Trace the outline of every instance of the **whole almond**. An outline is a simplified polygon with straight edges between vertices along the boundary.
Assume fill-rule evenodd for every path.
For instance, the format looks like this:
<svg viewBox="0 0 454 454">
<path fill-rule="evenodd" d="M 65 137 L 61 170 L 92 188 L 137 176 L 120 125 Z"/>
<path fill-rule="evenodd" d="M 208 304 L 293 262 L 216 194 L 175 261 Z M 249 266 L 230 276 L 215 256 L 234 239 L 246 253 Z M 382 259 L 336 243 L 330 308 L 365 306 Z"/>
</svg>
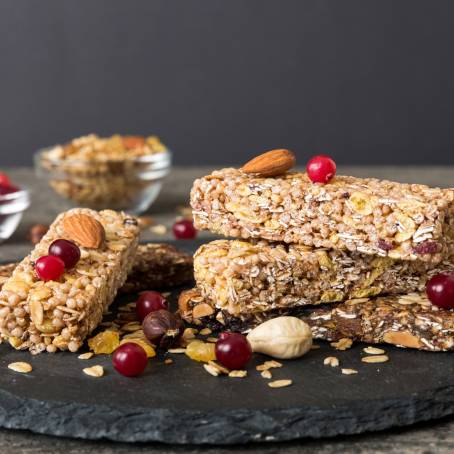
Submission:
<svg viewBox="0 0 454 454">
<path fill-rule="evenodd" d="M 272 177 L 284 174 L 295 165 L 295 156 L 291 151 L 284 149 L 275 149 L 262 154 L 254 158 L 245 164 L 241 169 L 244 172 L 250 174 L 256 174 L 265 177 Z"/>
<path fill-rule="evenodd" d="M 63 219 L 63 228 L 68 236 L 82 247 L 91 248 L 99 248 L 103 243 L 105 239 L 105 230 L 101 223 L 88 214 L 75 214 L 67 216 Z"/>
</svg>

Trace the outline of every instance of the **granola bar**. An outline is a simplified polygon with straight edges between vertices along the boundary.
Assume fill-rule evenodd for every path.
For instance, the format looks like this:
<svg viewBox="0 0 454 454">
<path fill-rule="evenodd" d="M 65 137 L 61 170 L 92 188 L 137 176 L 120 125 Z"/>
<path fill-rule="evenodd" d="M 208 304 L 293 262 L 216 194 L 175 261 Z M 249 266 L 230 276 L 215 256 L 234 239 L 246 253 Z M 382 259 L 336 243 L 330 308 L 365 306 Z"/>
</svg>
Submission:
<svg viewBox="0 0 454 454">
<path fill-rule="evenodd" d="M 331 341 L 347 338 L 373 344 L 389 343 L 398 346 L 430 351 L 443 351 L 454 350 L 454 310 L 445 310 L 431 304 L 423 293 L 367 298 L 352 299 L 340 304 L 311 307 L 306 306 L 287 310 L 277 310 L 270 312 L 241 315 L 235 318 L 225 311 L 215 309 L 214 304 L 201 297 L 197 288 L 182 294 L 179 301 L 180 313 L 187 322 L 207 326 L 213 330 L 226 330 L 246 332 L 266 320 L 282 315 L 292 315 L 303 319 L 311 327 L 314 338 Z M 197 307 L 202 305 L 210 306 L 212 309 L 210 315 L 205 308 L 205 316 L 195 317 Z"/>
<path fill-rule="evenodd" d="M 404 260 L 420 260 L 438 263 L 454 249 L 454 190 L 433 188 L 418 184 L 405 184 L 369 178 L 364 179 L 347 176 L 338 176 L 326 185 L 313 184 L 304 173 L 289 173 L 279 177 L 267 178 L 246 174 L 237 169 L 230 168 L 217 171 L 195 181 L 191 193 L 191 203 L 196 228 L 236 238 L 258 238 L 273 241 L 302 244 L 311 247 L 353 251 Z"/>
<path fill-rule="evenodd" d="M 400 294 L 424 290 L 427 280 L 434 275 L 443 272 L 454 272 L 454 262 L 446 260 L 436 265 L 418 260 L 414 261 L 394 260 L 388 257 L 382 257 L 353 252 L 310 248 L 303 245 L 232 240 L 218 240 L 201 246 L 194 256 L 194 270 L 196 283 L 203 297 L 216 302 L 217 308 L 222 309 L 233 315 L 270 311 L 298 306 L 344 301 L 350 298 L 369 297 L 381 294 Z"/>
<path fill-rule="evenodd" d="M 119 291 L 125 293 L 139 292 L 144 290 L 151 289 L 168 288 L 180 286 L 193 280 L 193 262 L 192 257 L 169 244 L 157 243 L 150 243 L 139 245 L 132 269 L 125 284 Z"/>
<path fill-rule="evenodd" d="M 161 243 L 146 243 L 138 246 L 136 255 L 134 259 L 132 268 L 125 283 L 119 290 L 120 293 L 135 293 L 150 289 L 168 288 L 181 286 L 193 280 L 193 260 L 191 256 L 169 244 Z M 10 264 L 0 265 L 0 290 L 5 282 L 12 274 L 18 263 L 8 263 Z"/>
<path fill-rule="evenodd" d="M 109 210 L 98 212 L 88 209 L 77 208 L 59 215 L 45 235 L 30 254 L 16 267 L 12 275 L 4 284 L 0 294 L 0 335 L 2 340 L 6 340 L 17 349 L 28 349 L 35 354 L 43 351 L 54 352 L 58 349 L 63 350 L 77 351 L 86 336 L 94 330 L 101 320 L 104 312 L 113 300 L 117 291 L 124 283 L 132 265 L 136 251 L 139 231 L 136 220 L 127 215 Z M 49 246 L 55 239 L 66 238 L 78 243 L 82 255 L 75 267 L 65 271 L 59 281 L 43 281 L 38 279 L 34 269 L 34 261 L 48 253 Z M 99 246 L 82 247 L 80 237 L 76 238 L 68 230 L 66 220 L 72 221 L 77 216 L 88 216 L 101 224 L 103 240 Z M 84 233 L 84 229 L 78 229 Z"/>
</svg>

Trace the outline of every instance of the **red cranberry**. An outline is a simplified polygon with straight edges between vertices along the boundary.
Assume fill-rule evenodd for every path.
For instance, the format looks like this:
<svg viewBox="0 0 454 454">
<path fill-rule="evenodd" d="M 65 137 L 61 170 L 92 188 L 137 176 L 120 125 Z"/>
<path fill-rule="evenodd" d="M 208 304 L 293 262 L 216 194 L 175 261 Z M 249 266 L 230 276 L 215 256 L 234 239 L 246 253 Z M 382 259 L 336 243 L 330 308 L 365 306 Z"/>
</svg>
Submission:
<svg viewBox="0 0 454 454">
<path fill-rule="evenodd" d="M 246 337 L 237 333 L 231 333 L 223 339 L 219 339 L 216 344 L 215 351 L 217 360 L 226 367 L 233 370 L 242 369 L 250 359 L 252 355 L 252 349 Z"/>
<path fill-rule="evenodd" d="M 136 343 L 129 342 L 119 346 L 115 351 L 112 357 L 112 362 L 115 369 L 121 374 L 125 376 L 131 377 L 139 375 L 143 372 L 147 364 L 147 355 L 144 349 Z"/>
<path fill-rule="evenodd" d="M 432 304 L 433 304 L 444 309 L 450 309 L 454 308 L 454 273 L 448 274 L 442 274 L 444 273 L 433 276 L 427 283 L 426 288 L 426 292 L 428 297 Z"/>
<path fill-rule="evenodd" d="M 35 269 L 38 276 L 41 280 L 46 281 L 53 280 L 57 280 L 61 277 L 64 272 L 65 266 L 64 262 L 60 258 L 50 255 L 41 257 L 36 261 L 35 265 Z"/>
<path fill-rule="evenodd" d="M 51 244 L 49 248 L 49 254 L 53 256 L 58 257 L 64 262 L 66 268 L 68 269 L 72 268 L 76 265 L 80 258 L 80 249 L 76 244 L 71 241 L 63 239 L 58 239 Z"/>
<path fill-rule="evenodd" d="M 321 183 L 325 184 L 329 182 L 334 176 L 336 172 L 336 165 L 334 161 L 328 156 L 324 155 L 319 155 L 312 158 L 308 163 L 306 169 L 309 177 L 312 182 L 317 183 Z"/>
<path fill-rule="evenodd" d="M 161 309 L 168 310 L 168 304 L 165 298 L 159 292 L 153 291 L 148 291 L 141 293 L 136 303 L 136 312 L 139 319 L 142 322 L 146 316 L 150 313 Z"/>
<path fill-rule="evenodd" d="M 9 177 L 4 173 L 0 172 L 0 186 L 9 187 L 11 186 L 11 181 Z"/>
<path fill-rule="evenodd" d="M 181 219 L 183 220 L 176 221 L 173 226 L 173 230 L 174 236 L 178 239 L 192 239 L 196 237 L 197 233 L 192 221 L 185 219 Z"/>
<path fill-rule="evenodd" d="M 20 191 L 18 190 L 20 189 L 15 186 L 11 185 L 6 186 L 2 185 L 0 185 L 0 195 L 5 195 L 13 193 Z"/>
</svg>

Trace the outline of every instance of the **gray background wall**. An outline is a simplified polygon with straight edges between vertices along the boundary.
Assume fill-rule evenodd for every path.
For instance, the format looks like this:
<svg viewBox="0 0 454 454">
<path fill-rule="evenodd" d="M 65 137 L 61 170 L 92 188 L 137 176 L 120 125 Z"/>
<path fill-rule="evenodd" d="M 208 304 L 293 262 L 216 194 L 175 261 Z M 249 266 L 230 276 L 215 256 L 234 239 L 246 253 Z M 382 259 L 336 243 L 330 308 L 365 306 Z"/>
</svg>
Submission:
<svg viewBox="0 0 454 454">
<path fill-rule="evenodd" d="M 0 0 L 0 165 L 31 164 L 33 150 L 86 133 L 157 133 L 175 151 L 177 164 L 206 164 L 239 163 L 259 151 L 284 146 L 295 150 L 302 160 L 313 153 L 326 152 L 333 154 L 340 163 L 454 164 L 454 71 L 453 54 L 454 32 L 454 1 L 284 0 L 128 0 L 53 1 Z"/>
</svg>

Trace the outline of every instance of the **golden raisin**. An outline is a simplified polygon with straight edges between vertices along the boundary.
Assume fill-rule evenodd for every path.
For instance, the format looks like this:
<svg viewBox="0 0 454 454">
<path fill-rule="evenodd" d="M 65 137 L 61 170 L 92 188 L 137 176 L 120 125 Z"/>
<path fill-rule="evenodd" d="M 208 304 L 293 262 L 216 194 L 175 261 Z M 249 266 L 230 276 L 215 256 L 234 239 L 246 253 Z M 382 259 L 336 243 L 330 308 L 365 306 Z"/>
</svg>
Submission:
<svg viewBox="0 0 454 454">
<path fill-rule="evenodd" d="M 185 352 L 188 357 L 196 361 L 203 362 L 207 362 L 212 361 L 216 359 L 215 352 L 215 343 L 206 343 L 202 341 L 198 340 L 193 340 L 195 341 L 190 342 L 186 348 Z"/>
<path fill-rule="evenodd" d="M 89 348 L 96 354 L 111 354 L 118 347 L 120 343 L 119 336 L 119 332 L 111 331 L 107 330 L 102 332 L 91 338 L 88 341 Z"/>
</svg>

